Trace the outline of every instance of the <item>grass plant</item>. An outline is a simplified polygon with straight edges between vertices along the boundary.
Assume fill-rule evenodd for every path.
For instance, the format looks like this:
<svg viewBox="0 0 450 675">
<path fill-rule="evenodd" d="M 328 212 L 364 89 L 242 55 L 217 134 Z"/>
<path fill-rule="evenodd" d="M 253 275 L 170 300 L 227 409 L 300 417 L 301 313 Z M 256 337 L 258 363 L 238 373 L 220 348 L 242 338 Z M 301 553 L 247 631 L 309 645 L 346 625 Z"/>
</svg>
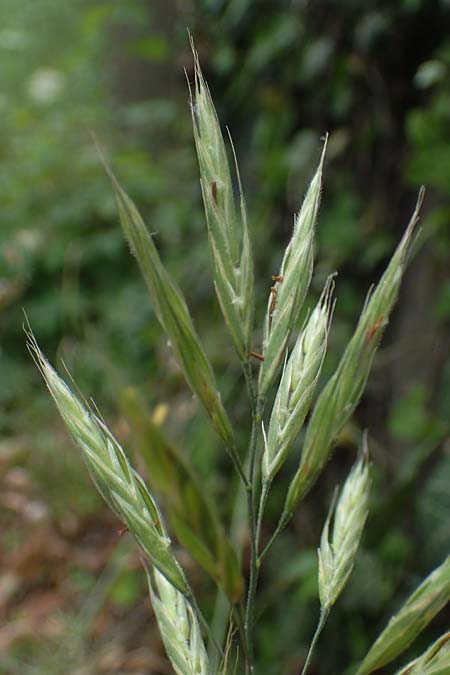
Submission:
<svg viewBox="0 0 450 675">
<path fill-rule="evenodd" d="M 251 550 L 249 579 L 245 579 L 240 563 L 241 555 L 220 519 L 212 499 L 198 483 L 187 459 L 165 444 L 148 425 L 143 431 L 154 444 L 158 465 L 153 465 L 163 494 L 169 494 L 171 480 L 178 488 L 172 511 L 167 513 L 168 527 L 151 489 L 133 467 L 126 450 L 122 448 L 96 410 L 78 397 L 45 358 L 31 330 L 27 329 L 29 349 L 101 495 L 127 527 L 142 552 L 152 603 L 168 656 L 177 674 L 198 675 L 234 670 L 251 675 L 265 670 L 254 651 L 255 615 L 259 572 L 268 551 L 323 471 L 338 436 L 360 401 L 379 342 L 397 299 L 423 197 L 423 188 L 408 226 L 381 279 L 367 297 L 357 326 L 337 367 L 319 394 L 316 389 L 326 349 L 334 301 L 334 280 L 330 277 L 316 306 L 301 326 L 301 318 L 313 271 L 315 226 L 320 200 L 326 148 L 326 138 L 317 169 L 294 222 L 292 235 L 268 294 L 261 351 L 253 345 L 255 306 L 253 255 L 244 197 L 233 146 L 226 143 L 194 49 L 195 76 L 189 93 L 216 293 L 225 323 L 241 365 L 248 396 L 252 427 L 247 448 L 239 447 L 214 374 L 183 295 L 165 267 L 138 210 L 119 183 L 102 154 L 104 164 L 113 186 L 124 233 L 141 269 L 156 314 L 187 382 L 228 453 L 246 496 L 246 514 Z M 353 567 L 368 512 L 370 476 L 367 436 L 363 438 L 361 451 L 325 523 L 318 553 L 319 562 L 318 591 L 322 610 L 302 672 L 306 675 L 325 621 L 345 587 Z M 359 675 L 368 675 L 403 652 L 450 598 L 450 558 L 429 575 L 394 616 L 356 669 Z M 230 643 L 208 628 L 170 538 L 171 528 L 188 553 L 204 569 L 227 599 L 225 612 L 236 629 L 237 659 L 229 659 Z M 297 470 L 285 488 L 285 501 L 276 529 L 264 549 L 261 545 L 261 530 L 269 491 L 304 426 L 306 430 Z M 448 635 L 443 635 L 419 658 L 397 673 L 448 673 Z"/>
</svg>

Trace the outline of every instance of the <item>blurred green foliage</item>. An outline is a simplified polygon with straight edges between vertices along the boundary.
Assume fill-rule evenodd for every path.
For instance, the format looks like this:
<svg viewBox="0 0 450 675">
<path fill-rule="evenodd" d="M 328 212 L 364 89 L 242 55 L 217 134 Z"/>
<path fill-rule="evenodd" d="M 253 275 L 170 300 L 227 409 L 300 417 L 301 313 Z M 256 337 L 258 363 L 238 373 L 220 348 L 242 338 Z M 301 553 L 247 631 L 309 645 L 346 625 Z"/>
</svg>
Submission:
<svg viewBox="0 0 450 675">
<path fill-rule="evenodd" d="M 72 509 L 94 511 L 99 507 L 81 467 L 66 447 L 20 337 L 24 308 L 46 354 L 60 353 L 80 383 L 107 410 L 114 411 L 122 387 L 132 384 L 142 391 L 151 410 L 159 400 L 168 405 L 167 429 L 219 497 L 227 497 L 226 468 L 220 449 L 185 390 L 149 304 L 145 287 L 122 239 L 112 191 L 102 171 L 90 134 L 94 130 L 110 154 L 114 169 L 140 209 L 167 264 L 187 296 L 207 350 L 218 372 L 225 399 L 238 428 L 246 424 L 247 412 L 240 404 L 241 385 L 229 340 L 221 330 L 213 290 L 183 69 L 193 76 L 186 27 L 192 31 L 222 124 L 228 125 L 235 143 L 251 218 L 261 311 L 304 191 L 319 156 L 321 135 L 330 133 L 323 202 L 317 231 L 319 263 L 312 286 L 318 294 L 328 273 L 338 268 L 336 312 L 326 373 L 332 368 L 349 336 L 370 284 L 376 280 L 406 221 L 421 183 L 427 186 L 422 233 L 403 296 L 354 425 L 369 427 L 378 474 L 367 541 L 348 591 L 322 639 L 327 645 L 313 666 L 314 674 L 341 672 L 361 655 L 396 602 L 449 551 L 450 503 L 446 489 L 450 476 L 448 456 L 438 450 L 448 433 L 450 405 L 450 361 L 448 350 L 450 311 L 450 76 L 449 1 L 409 0 L 364 3 L 250 0 L 191 0 L 186 2 L 2 0 L 0 103 L 0 182 L 2 193 L 0 240 L 0 420 L 2 439 L 25 438 L 29 449 L 18 461 L 29 461 L 37 482 L 59 515 L 69 494 Z M 297 672 L 316 619 L 315 550 L 329 495 L 327 487 L 346 472 L 354 433 L 350 427 L 330 468 L 333 478 L 314 494 L 268 564 L 261 603 L 260 648 L 266 673 Z M 131 573 L 113 591 L 125 606 L 136 597 L 136 577 Z M 275 520 L 283 496 L 275 487 L 269 510 Z M 282 592 L 287 600 L 278 616 L 273 613 L 273 594 Z"/>
</svg>

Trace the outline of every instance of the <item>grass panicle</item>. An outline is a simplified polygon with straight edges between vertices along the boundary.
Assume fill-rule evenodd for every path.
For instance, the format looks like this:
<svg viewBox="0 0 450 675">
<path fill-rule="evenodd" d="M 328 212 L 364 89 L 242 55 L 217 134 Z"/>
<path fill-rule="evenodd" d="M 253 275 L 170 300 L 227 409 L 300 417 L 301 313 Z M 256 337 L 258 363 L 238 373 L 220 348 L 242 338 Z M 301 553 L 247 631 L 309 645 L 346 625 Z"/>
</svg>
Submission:
<svg viewBox="0 0 450 675">
<path fill-rule="evenodd" d="M 344 589 L 353 568 L 363 529 L 367 518 L 370 487 L 367 441 L 365 437 L 363 452 L 353 467 L 343 487 L 335 509 L 331 510 L 324 527 L 318 552 L 319 562 L 319 593 L 322 610 L 329 611 Z M 333 522 L 332 534 L 330 538 L 330 525 L 333 516 Z"/>
<path fill-rule="evenodd" d="M 334 443 L 343 427 L 353 413 L 365 387 L 375 353 L 384 329 L 396 300 L 410 249 L 414 228 L 417 222 L 424 193 L 421 189 L 417 204 L 408 226 L 387 268 L 375 289 L 367 300 L 355 332 L 347 347 L 335 372 L 322 391 L 315 406 L 306 431 L 306 435 L 299 467 L 289 487 L 284 509 L 285 519 L 290 516 L 298 503 L 307 493 L 321 472 L 327 461 Z"/>
<path fill-rule="evenodd" d="M 235 167 L 233 176 L 218 118 L 193 45 L 195 79 L 189 94 L 216 291 L 222 313 L 241 364 L 250 403 L 252 426 L 246 457 L 237 451 L 232 425 L 224 408 L 214 374 L 182 294 L 164 266 L 154 242 L 139 213 L 99 151 L 115 192 L 122 228 L 146 282 L 157 319 L 167 335 L 187 383 L 200 402 L 228 452 L 242 483 L 234 509 L 232 536 L 228 536 L 219 514 L 228 510 L 216 507 L 187 457 L 168 441 L 136 397 L 122 399 L 122 411 L 135 431 L 135 440 L 149 473 L 149 487 L 134 469 L 125 452 L 99 415 L 76 396 L 47 361 L 30 330 L 27 334 L 29 349 L 64 420 L 85 461 L 100 493 L 125 524 L 142 550 L 152 603 L 166 650 L 177 675 L 209 675 L 216 672 L 220 657 L 224 674 L 229 658 L 236 658 L 236 673 L 242 656 L 246 675 L 256 675 L 258 662 L 255 657 L 258 578 L 265 555 L 299 503 L 323 470 L 334 444 L 359 402 L 381 337 L 397 298 L 423 196 L 423 188 L 408 226 L 379 283 L 368 296 L 356 328 L 335 371 L 312 405 L 326 351 L 333 307 L 334 280 L 330 277 L 315 308 L 301 327 L 304 303 L 313 273 L 314 234 L 322 187 L 322 175 L 327 141 L 298 215 L 277 276 L 273 276 L 263 327 L 262 354 L 252 350 L 254 307 L 253 259 L 244 200 L 234 149 L 229 139 Z M 326 520 L 320 541 L 318 583 L 321 608 L 319 620 L 303 665 L 302 675 L 307 673 L 324 626 L 353 569 L 367 515 L 370 483 L 366 438 L 362 450 Z M 360 664 L 357 675 L 368 675 L 400 655 L 450 599 L 450 557 L 424 580 L 386 627 Z M 163 499 L 168 511 L 168 522 L 180 545 L 217 585 L 218 597 L 211 630 L 173 553 L 169 536 L 153 492 Z M 265 506 L 270 487 L 302 429 L 311 408 L 298 468 L 288 487 L 279 523 L 261 553 L 260 546 Z M 449 633 L 396 675 L 443 675 L 449 671 Z M 244 486 L 250 554 L 248 581 L 245 585 L 241 544 L 236 535 L 238 516 L 240 525 Z M 265 404 L 278 377 L 279 381 L 265 434 Z M 257 384 L 250 358 L 253 354 L 261 362 Z M 225 656 L 219 643 L 224 642 L 227 622 L 231 623 Z M 208 631 L 209 658 L 199 626 Z M 290 339 L 298 337 L 290 353 Z M 261 455 L 261 429 L 264 441 Z"/>
</svg>

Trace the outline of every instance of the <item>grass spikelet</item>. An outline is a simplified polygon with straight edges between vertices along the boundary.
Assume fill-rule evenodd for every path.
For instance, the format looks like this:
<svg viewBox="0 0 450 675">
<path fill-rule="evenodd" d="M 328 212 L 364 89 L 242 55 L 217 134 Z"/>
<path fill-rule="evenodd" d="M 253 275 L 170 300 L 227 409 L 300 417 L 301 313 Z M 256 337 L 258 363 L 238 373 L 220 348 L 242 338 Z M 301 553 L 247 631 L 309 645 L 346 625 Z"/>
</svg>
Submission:
<svg viewBox="0 0 450 675">
<path fill-rule="evenodd" d="M 148 585 L 153 607 L 167 654 L 177 675 L 210 675 L 208 659 L 199 624 L 195 613 L 183 594 L 178 591 L 159 571 L 154 568 L 153 572 L 147 570 Z"/>
<path fill-rule="evenodd" d="M 121 222 L 126 239 L 135 255 L 151 296 L 153 306 L 158 319 L 169 338 L 173 350 L 187 382 L 192 391 L 198 398 L 233 459 L 236 459 L 235 444 L 230 422 L 223 406 L 212 368 L 202 346 L 183 295 L 163 265 L 152 239 L 135 205 L 120 185 L 98 147 L 104 166 L 112 182 L 115 191 Z"/>
<path fill-rule="evenodd" d="M 367 675 L 389 663 L 405 650 L 434 617 L 447 603 L 450 599 L 450 556 L 448 556 L 441 566 L 435 569 L 412 594 L 398 612 L 392 617 L 387 626 L 370 649 L 357 671 L 357 675 Z"/>
<path fill-rule="evenodd" d="M 417 204 L 408 226 L 389 264 L 377 286 L 367 301 L 354 334 L 344 353 L 336 370 L 321 393 L 313 411 L 307 430 L 299 468 L 289 488 L 284 510 L 285 518 L 289 517 L 297 504 L 311 488 L 326 463 L 336 438 L 356 408 L 365 386 L 376 350 L 392 309 L 395 303 L 406 264 L 413 231 L 418 219 L 424 192 L 421 189 Z"/>
<path fill-rule="evenodd" d="M 320 202 L 322 179 L 322 171 L 326 146 L 325 142 L 318 168 L 312 180 L 299 213 L 295 219 L 292 237 L 285 252 L 274 289 L 276 296 L 271 292 L 269 296 L 264 326 L 263 343 L 263 361 L 260 369 L 258 391 L 259 399 L 263 401 L 283 362 L 290 335 L 298 321 L 299 313 L 304 301 L 311 279 L 313 264 L 314 227 Z"/>
<path fill-rule="evenodd" d="M 28 347 L 41 373 L 53 399 L 76 445 L 80 448 L 93 479 L 99 491 L 107 503 L 125 523 L 147 557 L 174 586 L 182 593 L 188 593 L 188 585 L 183 572 L 172 552 L 161 514 L 154 500 L 143 481 L 131 466 L 125 452 L 101 419 L 78 400 L 67 385 L 48 362 L 39 347 L 33 334 L 30 330 L 27 334 Z"/>
<path fill-rule="evenodd" d="M 244 594 L 245 584 L 235 550 L 227 535 L 219 514 L 217 505 L 186 454 L 171 442 L 160 427 L 155 424 L 146 405 L 135 389 L 129 387 L 121 393 L 121 411 L 129 422 L 134 446 L 138 451 L 145 465 L 150 489 L 162 499 L 161 504 L 167 507 L 166 517 L 169 528 L 175 535 L 179 544 L 193 557 L 224 591 L 232 603 L 238 603 Z"/>
<path fill-rule="evenodd" d="M 236 207 L 227 153 L 217 116 L 210 93 L 201 71 L 197 54 L 191 42 L 194 59 L 195 75 L 194 90 L 191 94 L 191 107 L 195 141 L 201 176 L 201 184 L 214 270 L 214 279 L 216 291 L 224 318 L 233 340 L 237 353 L 242 361 L 249 361 L 254 310 L 253 290 L 254 286 L 252 253 L 247 223 L 246 209 L 235 156 L 236 171 L 239 187 L 239 208 Z"/>
<path fill-rule="evenodd" d="M 447 632 L 439 638 L 419 657 L 397 672 L 396 675 L 448 675 L 450 672 L 450 632 Z"/>
<path fill-rule="evenodd" d="M 309 409 L 325 355 L 332 304 L 331 299 L 333 287 L 332 277 L 330 277 L 319 301 L 304 328 L 300 333 L 284 370 L 272 410 L 267 438 L 264 451 L 262 465 L 263 482 L 271 481 L 282 466 L 290 449 L 297 438 Z"/>
<path fill-rule="evenodd" d="M 333 518 L 334 520 L 332 534 L 330 539 L 330 524 L 332 516 L 332 510 L 325 523 L 318 552 L 319 560 L 319 593 L 321 606 L 324 611 L 329 611 L 335 603 L 345 586 L 352 571 L 361 536 L 368 513 L 368 504 L 370 487 L 367 442 L 364 438 L 364 446 L 362 454 L 353 467 L 345 483 L 337 503 Z"/>
</svg>

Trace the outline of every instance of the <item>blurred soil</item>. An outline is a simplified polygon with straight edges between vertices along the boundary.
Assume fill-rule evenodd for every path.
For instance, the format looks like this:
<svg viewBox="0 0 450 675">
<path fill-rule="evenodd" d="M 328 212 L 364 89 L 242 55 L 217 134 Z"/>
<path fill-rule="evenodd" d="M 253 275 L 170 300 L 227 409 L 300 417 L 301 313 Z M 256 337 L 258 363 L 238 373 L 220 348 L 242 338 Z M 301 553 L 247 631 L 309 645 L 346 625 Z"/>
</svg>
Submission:
<svg viewBox="0 0 450 675">
<path fill-rule="evenodd" d="M 58 515 L 50 513 L 47 497 L 37 485 L 30 470 L 16 461 L 23 455 L 23 443 L 16 440 L 2 443 L 0 447 L 0 507 L 1 521 L 0 556 L 0 675 L 69 673 L 73 675 L 86 675 L 120 673 L 124 675 L 170 674 L 154 624 L 138 553 L 126 535 L 120 535 L 120 522 L 100 504 L 95 513 L 77 514 L 70 508 Z"/>
</svg>

